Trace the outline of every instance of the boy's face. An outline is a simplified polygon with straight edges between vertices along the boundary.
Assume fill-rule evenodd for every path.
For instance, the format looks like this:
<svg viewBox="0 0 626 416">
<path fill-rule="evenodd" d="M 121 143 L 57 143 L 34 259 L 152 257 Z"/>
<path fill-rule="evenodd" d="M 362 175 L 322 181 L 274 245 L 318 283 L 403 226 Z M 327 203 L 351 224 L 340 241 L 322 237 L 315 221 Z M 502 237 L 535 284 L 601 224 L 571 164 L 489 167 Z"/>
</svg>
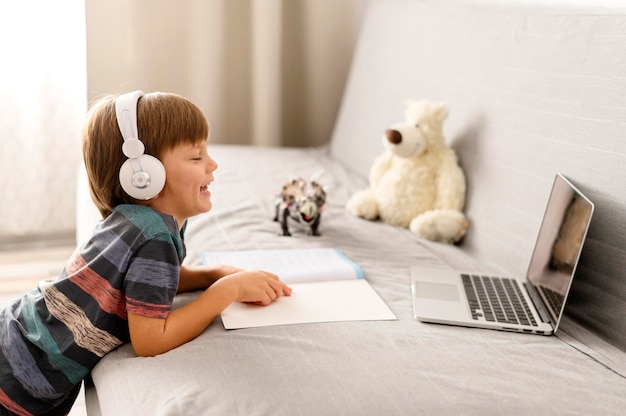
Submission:
<svg viewBox="0 0 626 416">
<path fill-rule="evenodd" d="M 214 180 L 213 173 L 217 168 L 217 163 L 208 155 L 206 139 L 193 144 L 184 143 L 164 152 L 160 159 L 166 169 L 166 179 L 165 186 L 156 199 L 151 200 L 148 205 L 161 212 L 174 216 L 178 222 L 181 227 L 185 220 L 192 216 L 209 211 L 212 207 L 211 195 L 208 189 L 210 183 Z"/>
</svg>

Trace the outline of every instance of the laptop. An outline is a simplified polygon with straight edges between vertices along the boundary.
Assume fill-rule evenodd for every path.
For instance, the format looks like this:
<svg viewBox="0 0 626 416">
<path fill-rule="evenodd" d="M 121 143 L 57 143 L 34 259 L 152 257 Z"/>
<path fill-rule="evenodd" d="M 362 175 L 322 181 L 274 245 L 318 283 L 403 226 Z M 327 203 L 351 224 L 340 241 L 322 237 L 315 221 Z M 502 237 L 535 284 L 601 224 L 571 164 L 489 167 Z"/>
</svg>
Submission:
<svg viewBox="0 0 626 416">
<path fill-rule="evenodd" d="M 425 322 L 548 335 L 556 333 L 562 315 L 594 209 L 594 204 L 562 175 L 558 173 L 555 178 L 525 278 L 509 278 L 472 271 L 465 272 L 448 269 L 412 266 L 410 270 L 414 317 L 420 321 Z"/>
</svg>

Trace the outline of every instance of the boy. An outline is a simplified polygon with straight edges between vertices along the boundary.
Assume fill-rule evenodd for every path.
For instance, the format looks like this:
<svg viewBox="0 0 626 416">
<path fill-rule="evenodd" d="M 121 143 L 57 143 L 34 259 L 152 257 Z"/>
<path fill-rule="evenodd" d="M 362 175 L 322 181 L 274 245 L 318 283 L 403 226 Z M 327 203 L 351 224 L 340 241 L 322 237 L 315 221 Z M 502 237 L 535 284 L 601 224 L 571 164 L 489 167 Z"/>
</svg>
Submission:
<svg viewBox="0 0 626 416">
<path fill-rule="evenodd" d="M 185 248 L 183 238 L 188 217 L 209 211 L 212 206 L 209 188 L 217 165 L 207 153 L 208 125 L 201 111 L 186 99 L 174 94 L 154 93 L 146 95 L 138 91 L 117 97 L 104 97 L 90 108 L 83 134 L 83 153 L 92 197 L 104 219 L 97 226 L 91 239 L 72 255 L 58 279 L 52 282 L 42 282 L 33 290 L 0 311 L 0 414 L 67 414 L 75 400 L 82 380 L 104 355 L 129 340 L 138 356 L 151 356 L 166 352 L 195 338 L 233 301 L 250 302 L 266 305 L 283 295 L 290 295 L 292 290 L 272 274 L 261 271 L 245 271 L 226 266 L 211 268 L 183 266 Z M 172 301 L 177 292 L 205 289 L 195 300 L 176 310 L 172 310 Z"/>
</svg>

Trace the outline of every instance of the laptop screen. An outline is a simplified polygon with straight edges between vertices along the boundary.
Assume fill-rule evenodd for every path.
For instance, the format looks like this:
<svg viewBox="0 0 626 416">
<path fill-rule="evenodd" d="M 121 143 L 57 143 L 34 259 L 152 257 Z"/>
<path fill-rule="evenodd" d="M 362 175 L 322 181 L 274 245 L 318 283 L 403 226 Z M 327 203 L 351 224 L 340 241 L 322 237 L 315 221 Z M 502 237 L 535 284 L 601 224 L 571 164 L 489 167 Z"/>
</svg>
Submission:
<svg viewBox="0 0 626 416">
<path fill-rule="evenodd" d="M 560 319 L 576 268 L 594 208 L 592 203 L 566 179 L 560 173 L 555 179 L 542 224 L 538 235 L 538 239 L 529 265 L 528 278 L 541 295 L 546 306 L 556 326 Z"/>
</svg>

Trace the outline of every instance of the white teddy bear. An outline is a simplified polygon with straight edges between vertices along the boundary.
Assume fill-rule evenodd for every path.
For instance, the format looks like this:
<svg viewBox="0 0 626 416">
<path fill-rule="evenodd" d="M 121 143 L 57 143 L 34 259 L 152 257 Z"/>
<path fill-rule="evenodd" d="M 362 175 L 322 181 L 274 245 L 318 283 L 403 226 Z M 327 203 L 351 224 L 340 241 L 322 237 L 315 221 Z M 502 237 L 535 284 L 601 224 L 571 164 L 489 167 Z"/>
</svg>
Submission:
<svg viewBox="0 0 626 416">
<path fill-rule="evenodd" d="M 458 242 L 465 234 L 468 224 L 463 212 L 466 186 L 464 173 L 458 165 L 456 153 L 445 144 L 442 132 L 442 123 L 449 113 L 446 104 L 412 100 L 407 102 L 404 123 L 392 125 L 383 135 L 383 144 L 386 151 L 375 160 L 371 168 L 369 178 L 370 187 L 356 192 L 347 202 L 346 207 L 352 214 L 370 220 L 380 219 L 384 222 L 396 226 L 407 227 L 418 236 L 435 241 L 449 243 Z"/>
</svg>

